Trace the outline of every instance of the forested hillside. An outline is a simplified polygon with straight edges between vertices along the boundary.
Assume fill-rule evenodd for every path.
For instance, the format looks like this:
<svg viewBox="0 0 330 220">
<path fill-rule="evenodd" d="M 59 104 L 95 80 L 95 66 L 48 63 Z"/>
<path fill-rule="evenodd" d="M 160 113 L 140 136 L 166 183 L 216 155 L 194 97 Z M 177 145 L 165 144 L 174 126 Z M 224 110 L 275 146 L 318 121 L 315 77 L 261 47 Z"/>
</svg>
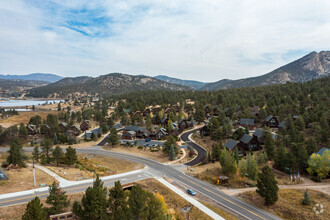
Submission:
<svg viewBox="0 0 330 220">
<path fill-rule="evenodd" d="M 154 90 L 189 90 L 189 88 L 184 86 L 168 83 L 151 77 L 145 76 L 134 76 L 125 74 L 115 73 L 111 73 L 113 74 L 103 75 L 95 78 L 87 77 L 65 78 L 55 83 L 45 86 L 33 89 L 29 91 L 29 95 L 33 97 L 66 97 L 79 96 L 88 94 L 95 95 L 109 95 L 120 94 L 145 90 L 145 91 Z"/>
</svg>

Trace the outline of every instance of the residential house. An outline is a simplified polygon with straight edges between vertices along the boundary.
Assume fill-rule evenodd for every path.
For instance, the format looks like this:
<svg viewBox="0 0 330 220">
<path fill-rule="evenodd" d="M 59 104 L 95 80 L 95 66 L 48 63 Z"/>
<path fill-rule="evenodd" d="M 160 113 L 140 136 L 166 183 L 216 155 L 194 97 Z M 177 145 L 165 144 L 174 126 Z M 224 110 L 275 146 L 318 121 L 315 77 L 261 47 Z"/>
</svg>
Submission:
<svg viewBox="0 0 330 220">
<path fill-rule="evenodd" d="M 157 113 L 162 110 L 161 109 L 160 107 L 154 107 L 152 111 L 154 115 L 159 114 Z"/>
<path fill-rule="evenodd" d="M 165 117 L 161 119 L 161 126 L 166 127 L 168 126 L 168 120 L 170 120 L 166 117 Z"/>
<path fill-rule="evenodd" d="M 188 124 L 186 120 L 181 118 L 178 122 L 178 126 L 179 130 L 183 130 L 188 127 Z"/>
<path fill-rule="evenodd" d="M 241 126 L 245 128 L 246 126 L 247 125 L 249 129 L 250 130 L 254 130 L 255 128 L 255 126 L 254 119 L 242 118 L 240 120 L 240 124 L 239 122 L 240 126 Z"/>
<path fill-rule="evenodd" d="M 280 131 L 280 132 L 287 128 L 287 123 L 284 119 L 282 122 L 278 124 L 278 131 Z"/>
<path fill-rule="evenodd" d="M 126 114 L 130 114 L 131 113 L 133 109 L 131 108 L 127 109 L 123 109 L 123 110 Z"/>
<path fill-rule="evenodd" d="M 253 133 L 253 137 L 261 144 L 264 144 L 264 130 L 260 128 L 259 128 Z"/>
<path fill-rule="evenodd" d="M 209 132 L 208 125 L 207 122 L 200 130 L 200 134 L 203 136 L 209 136 Z"/>
<path fill-rule="evenodd" d="M 76 136 L 80 135 L 82 131 L 81 130 L 79 126 L 77 125 L 72 125 L 71 129 L 73 134 Z"/>
<path fill-rule="evenodd" d="M 40 132 L 41 134 L 45 134 L 50 132 L 50 126 L 47 124 L 42 124 L 40 128 Z"/>
<path fill-rule="evenodd" d="M 126 131 L 134 131 L 136 132 L 141 128 L 138 126 L 133 125 L 134 126 L 125 126 L 123 130 Z"/>
<path fill-rule="evenodd" d="M 60 132 L 66 132 L 67 128 L 68 130 L 67 126 L 68 126 L 66 122 L 60 122 L 59 124 L 59 128 Z"/>
<path fill-rule="evenodd" d="M 80 125 L 80 129 L 81 131 L 85 131 L 89 129 L 91 127 L 90 122 L 89 120 L 87 120 L 83 121 Z"/>
<path fill-rule="evenodd" d="M 149 108 L 146 108 L 143 112 L 143 116 L 145 116 L 150 115 L 151 111 Z"/>
<path fill-rule="evenodd" d="M 213 115 L 215 116 L 219 116 L 220 115 L 220 111 L 218 107 L 214 107 L 213 110 Z"/>
<path fill-rule="evenodd" d="M 279 123 L 276 117 L 271 115 L 270 115 L 266 118 L 265 122 L 266 126 L 273 128 L 277 128 L 279 124 Z"/>
<path fill-rule="evenodd" d="M 206 115 L 210 113 L 211 111 L 210 106 L 208 105 L 206 105 L 205 104 L 204 109 Z"/>
<path fill-rule="evenodd" d="M 37 131 L 37 126 L 32 124 L 28 124 L 26 128 L 27 128 L 28 135 L 35 135 L 36 134 L 38 130 Z"/>
<path fill-rule="evenodd" d="M 246 134 L 242 136 L 239 141 L 240 141 L 239 145 L 243 150 L 248 151 L 250 149 L 254 150 L 258 150 L 260 149 L 260 145 L 259 145 L 258 141 L 251 136 L 247 134 Z"/>
<path fill-rule="evenodd" d="M 292 117 L 293 121 L 297 120 L 299 117 L 299 115 L 293 115 Z"/>
<path fill-rule="evenodd" d="M 171 107 L 173 108 L 172 109 L 176 112 L 180 112 L 181 108 L 179 106 L 175 105 Z"/>
<path fill-rule="evenodd" d="M 123 139 L 127 139 L 131 140 L 136 138 L 136 132 L 134 131 L 123 131 L 122 139 L 123 137 Z"/>
<path fill-rule="evenodd" d="M 140 127 L 136 133 L 136 137 L 141 138 L 148 138 L 150 135 L 150 131 L 146 128 L 142 128 Z"/>
<path fill-rule="evenodd" d="M 142 112 L 141 111 L 137 111 L 133 113 L 132 117 L 141 116 L 142 116 Z"/>
<path fill-rule="evenodd" d="M 158 132 L 156 132 L 156 137 L 157 139 L 161 139 L 166 138 L 166 137 L 168 134 L 166 129 L 164 128 L 160 128 Z"/>
<path fill-rule="evenodd" d="M 234 151 L 236 147 L 238 149 L 238 153 L 239 155 L 243 155 L 245 154 L 243 148 L 242 150 L 241 146 L 238 145 L 238 142 L 232 139 L 230 139 L 224 144 L 224 148 L 225 147 L 229 150 Z"/>
</svg>

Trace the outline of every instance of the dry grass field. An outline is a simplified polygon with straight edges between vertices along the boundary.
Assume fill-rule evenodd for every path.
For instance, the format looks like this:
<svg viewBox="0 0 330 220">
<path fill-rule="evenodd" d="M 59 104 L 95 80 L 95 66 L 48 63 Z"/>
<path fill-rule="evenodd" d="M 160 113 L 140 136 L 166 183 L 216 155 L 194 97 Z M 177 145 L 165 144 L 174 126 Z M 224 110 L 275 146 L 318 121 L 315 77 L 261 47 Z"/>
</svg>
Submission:
<svg viewBox="0 0 330 220">
<path fill-rule="evenodd" d="M 152 152 L 148 149 L 138 149 L 135 145 L 134 147 L 130 147 L 118 145 L 111 147 L 110 145 L 106 145 L 102 147 L 104 148 L 103 149 L 112 151 L 117 152 L 125 153 L 147 158 L 163 163 L 165 162 L 169 162 L 169 158 L 167 155 L 163 154 L 162 150 L 160 150 L 156 152 Z M 178 155 L 179 158 L 182 155 Z"/>
<path fill-rule="evenodd" d="M 301 205 L 302 198 L 303 200 L 304 189 L 279 189 L 279 198 L 277 202 L 273 205 L 268 207 L 264 205 L 264 201 L 255 191 L 251 192 L 246 192 L 239 195 L 245 201 L 268 211 L 275 214 L 284 219 L 297 219 L 302 220 L 312 219 L 317 220 L 326 219 L 330 219 L 330 208 L 329 210 L 330 202 L 330 197 L 323 193 L 313 190 L 309 190 L 309 194 L 312 201 L 312 204 L 308 206 Z M 319 214 L 316 214 L 313 209 L 316 204 L 323 204 L 323 213 Z"/>
<path fill-rule="evenodd" d="M 45 166 L 49 169 L 66 179 L 76 181 L 76 180 L 89 179 L 95 176 L 94 172 L 100 176 L 107 176 L 127 172 L 138 169 L 142 169 L 145 165 L 117 158 L 100 155 L 90 155 L 93 157 L 85 158 L 88 154 L 78 154 L 78 157 L 80 165 L 74 166 L 61 165 L 59 166 L 51 165 L 53 166 Z"/>
</svg>

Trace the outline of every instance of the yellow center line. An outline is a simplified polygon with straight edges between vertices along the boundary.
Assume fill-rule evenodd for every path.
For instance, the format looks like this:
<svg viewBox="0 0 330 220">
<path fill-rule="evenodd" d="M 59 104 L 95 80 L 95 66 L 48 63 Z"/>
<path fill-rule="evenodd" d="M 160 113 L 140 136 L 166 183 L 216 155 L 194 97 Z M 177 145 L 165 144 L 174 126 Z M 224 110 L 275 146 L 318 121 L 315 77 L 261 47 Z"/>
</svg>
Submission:
<svg viewBox="0 0 330 220">
<path fill-rule="evenodd" d="M 256 216 L 257 216 L 262 219 L 266 220 L 266 219 L 251 211 L 231 201 L 217 194 L 213 194 L 215 193 L 211 191 L 198 184 L 197 184 L 182 176 L 179 176 L 182 178 L 199 187 L 200 187 L 216 196 L 217 196 L 225 200 L 230 203 L 232 203 L 232 204 L 237 206 L 247 211 Z"/>
</svg>

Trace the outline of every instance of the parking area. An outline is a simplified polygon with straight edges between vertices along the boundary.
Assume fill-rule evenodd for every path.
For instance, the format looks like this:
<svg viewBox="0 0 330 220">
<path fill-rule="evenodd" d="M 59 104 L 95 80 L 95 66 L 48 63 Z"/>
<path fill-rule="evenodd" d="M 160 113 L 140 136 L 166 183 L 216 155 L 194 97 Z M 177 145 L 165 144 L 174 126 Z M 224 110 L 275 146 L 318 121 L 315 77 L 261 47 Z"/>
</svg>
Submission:
<svg viewBox="0 0 330 220">
<path fill-rule="evenodd" d="M 121 140 L 119 141 L 123 144 L 126 144 L 127 142 L 131 144 L 134 144 L 136 141 L 136 145 L 139 146 L 145 146 L 149 147 L 162 146 L 164 142 L 162 141 L 151 140 L 147 142 L 147 141 L 143 139 L 140 139 L 136 140 Z"/>
</svg>

